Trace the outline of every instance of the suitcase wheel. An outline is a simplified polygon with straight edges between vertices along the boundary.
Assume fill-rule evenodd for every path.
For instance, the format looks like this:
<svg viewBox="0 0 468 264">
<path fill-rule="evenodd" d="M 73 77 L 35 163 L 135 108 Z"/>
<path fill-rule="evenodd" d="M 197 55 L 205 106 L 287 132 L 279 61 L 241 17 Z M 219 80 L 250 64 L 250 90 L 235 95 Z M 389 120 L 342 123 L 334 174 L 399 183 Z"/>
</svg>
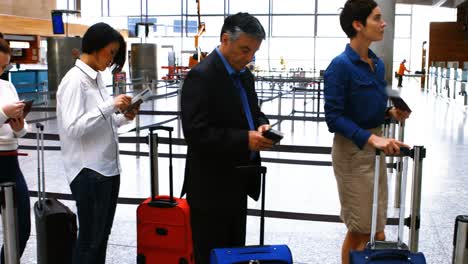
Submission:
<svg viewBox="0 0 468 264">
<path fill-rule="evenodd" d="M 144 255 L 139 254 L 138 256 L 137 254 L 137 264 L 146 264 L 146 259 Z"/>
</svg>

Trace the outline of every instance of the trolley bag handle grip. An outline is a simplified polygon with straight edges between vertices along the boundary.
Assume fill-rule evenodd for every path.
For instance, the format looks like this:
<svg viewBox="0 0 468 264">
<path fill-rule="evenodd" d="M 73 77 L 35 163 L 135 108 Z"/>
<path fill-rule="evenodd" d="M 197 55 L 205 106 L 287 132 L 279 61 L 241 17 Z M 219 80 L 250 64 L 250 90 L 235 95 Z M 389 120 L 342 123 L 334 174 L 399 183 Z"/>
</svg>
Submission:
<svg viewBox="0 0 468 264">
<path fill-rule="evenodd" d="M 406 260 L 408 264 L 409 263 L 413 263 L 409 257 L 409 251 L 401 250 L 393 250 L 389 251 L 385 250 L 375 250 L 369 257 L 369 261 L 376 260 Z"/>
<path fill-rule="evenodd" d="M 152 132 L 156 130 L 164 130 L 169 132 L 169 133 L 173 132 L 173 127 L 166 126 L 162 126 L 158 125 L 156 126 L 151 126 L 149 127 L 149 131 Z"/>
<path fill-rule="evenodd" d="M 237 166 L 236 169 L 253 173 L 259 173 L 262 175 L 261 198 L 261 203 L 260 224 L 260 238 L 259 242 L 262 247 L 264 244 L 264 239 L 265 217 L 265 191 L 266 181 L 265 183 L 267 168 L 263 166 L 248 165 L 250 166 Z"/>
<path fill-rule="evenodd" d="M 403 157 L 407 156 L 411 157 L 413 152 L 413 150 L 409 148 L 405 147 L 400 147 L 400 154 L 385 155 L 388 157 Z M 381 152 L 383 152 L 382 150 L 378 149 L 376 149 L 376 155 L 380 155 Z"/>
<path fill-rule="evenodd" d="M 173 193 L 173 174 L 172 155 L 172 137 L 173 127 L 165 126 L 161 126 L 153 126 L 149 127 L 149 139 L 152 143 L 152 137 L 154 136 L 153 132 L 156 130 L 166 130 L 169 134 L 169 178 L 170 190 L 169 201 L 165 200 L 159 200 L 155 199 L 155 195 L 153 194 L 151 195 L 152 199 L 150 206 L 167 208 L 169 207 L 173 207 L 177 205 L 177 203 L 174 198 Z M 158 153 L 152 153 L 154 149 L 150 149 L 150 158 Z M 151 182 L 154 187 L 153 177 L 152 176 Z M 156 139 L 156 145 L 158 142 Z"/>
</svg>

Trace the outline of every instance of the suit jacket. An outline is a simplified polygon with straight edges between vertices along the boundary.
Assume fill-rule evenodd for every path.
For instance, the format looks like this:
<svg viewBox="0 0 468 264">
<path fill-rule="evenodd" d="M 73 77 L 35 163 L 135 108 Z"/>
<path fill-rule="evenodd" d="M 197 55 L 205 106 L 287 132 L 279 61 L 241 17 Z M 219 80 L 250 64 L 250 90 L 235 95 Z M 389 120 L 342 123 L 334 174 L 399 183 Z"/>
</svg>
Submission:
<svg viewBox="0 0 468 264">
<path fill-rule="evenodd" d="M 245 208 L 248 195 L 257 201 L 260 191 L 260 175 L 240 171 L 235 167 L 249 165 L 260 165 L 260 159 L 259 154 L 255 160 L 250 160 L 250 152 L 248 148 L 248 137 L 249 125 L 242 104 L 238 88 L 234 84 L 217 52 L 214 51 L 189 72 L 182 88 L 181 105 L 182 124 L 185 138 L 188 145 L 184 184 L 182 195 L 186 193 L 189 204 L 193 208 L 205 209 L 222 208 Z M 254 78 L 251 72 L 246 70 L 241 79 L 247 95 L 255 127 L 269 123 L 267 118 L 260 110 L 254 84 Z"/>
</svg>

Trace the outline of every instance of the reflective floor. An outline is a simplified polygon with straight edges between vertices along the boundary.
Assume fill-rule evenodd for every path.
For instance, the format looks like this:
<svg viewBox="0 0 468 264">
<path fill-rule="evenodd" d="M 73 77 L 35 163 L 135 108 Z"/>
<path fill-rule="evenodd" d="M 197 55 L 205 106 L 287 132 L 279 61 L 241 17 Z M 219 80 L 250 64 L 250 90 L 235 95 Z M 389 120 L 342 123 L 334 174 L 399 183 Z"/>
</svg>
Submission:
<svg viewBox="0 0 468 264">
<path fill-rule="evenodd" d="M 427 149 L 427 157 L 424 161 L 419 249 L 425 253 L 428 263 L 451 264 L 453 230 L 455 217 L 460 214 L 468 214 L 468 167 L 465 156 L 468 152 L 468 137 L 464 132 L 467 127 L 466 116 L 462 108 L 448 103 L 442 99 L 421 91 L 416 80 L 408 79 L 401 90 L 402 96 L 414 111 L 407 123 L 405 133 L 405 142 L 411 145 L 424 145 Z M 333 215 L 339 215 L 339 201 L 332 168 L 328 166 L 319 166 L 264 163 L 268 168 L 267 195 L 267 210 Z M 265 244 L 288 244 L 292 251 L 295 263 L 340 263 L 341 244 L 346 230 L 342 223 L 315 222 L 266 218 Z M 107 253 L 107 263 L 136 263 L 136 224 L 135 217 L 136 205 L 118 205 L 117 211 Z M 120 197 L 138 197 L 143 198 L 149 196 L 149 177 L 148 158 L 125 155 L 121 155 L 123 171 L 121 181 Z M 331 146 L 332 138 L 324 122 L 294 121 L 294 132 L 291 132 L 293 125 L 291 121 L 283 121 L 280 129 L 286 134 L 282 144 L 290 145 Z M 47 151 L 45 155 L 46 191 L 70 193 L 62 165 L 60 153 L 56 151 Z M 36 159 L 36 151 L 24 150 L 29 156 L 20 158 L 20 163 L 30 189 L 37 190 Z M 289 159 L 330 161 L 330 155 L 324 155 L 266 152 L 263 157 Z M 144 109 L 152 109 L 164 111 L 177 111 L 177 97 L 157 100 L 153 108 L 150 104 L 144 105 Z M 248 216 L 247 244 L 258 244 L 259 222 L 258 217 Z M 27 264 L 36 262 L 36 240 L 34 222 L 32 234 L 21 262 Z M 168 193 L 168 158 L 160 158 L 160 193 Z M 183 178 L 184 159 L 174 159 L 175 189 L 177 194 L 180 190 Z M 394 175 L 389 173 L 390 184 L 389 215 L 395 217 L 398 212 L 393 206 Z M 173 116 L 141 116 L 142 126 L 170 119 Z M 278 114 L 278 98 L 263 105 L 264 112 L 271 114 Z M 290 114 L 292 107 L 292 99 L 282 99 L 281 114 Z M 56 120 L 45 121 L 46 133 L 57 133 Z M 29 120 L 53 116 L 56 113 L 30 113 Z M 134 132 L 126 133 L 136 125 L 130 124 L 118 130 L 124 136 L 134 136 Z M 388 239 L 396 239 L 396 227 L 387 227 Z M 134 144 L 121 144 L 121 150 L 137 150 Z M 21 139 L 21 145 L 36 145 L 35 140 Z M 174 153 L 185 153 L 185 147 L 175 146 Z M 249 201 L 249 208 L 260 208 L 258 203 Z M 178 121 L 167 123 L 178 130 Z M 160 152 L 167 153 L 167 145 L 161 145 Z M 63 201 L 75 211 L 74 202 Z M 59 142 L 47 141 L 48 146 L 57 145 Z M 296 108 L 302 108 L 303 102 L 298 100 Z M 141 145 L 141 151 L 147 151 L 147 146 Z M 38 198 L 31 198 L 31 203 L 35 202 Z M 407 203 L 409 208 L 410 192 Z M 312 108 L 308 102 L 307 107 Z"/>
</svg>

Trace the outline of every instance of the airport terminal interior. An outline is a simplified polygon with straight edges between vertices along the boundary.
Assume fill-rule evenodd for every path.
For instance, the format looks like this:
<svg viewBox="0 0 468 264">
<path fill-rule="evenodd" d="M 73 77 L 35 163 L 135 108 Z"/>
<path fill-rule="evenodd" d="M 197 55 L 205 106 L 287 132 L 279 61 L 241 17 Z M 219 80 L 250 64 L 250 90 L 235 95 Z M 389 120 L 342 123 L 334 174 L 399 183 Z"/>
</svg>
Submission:
<svg viewBox="0 0 468 264">
<path fill-rule="evenodd" d="M 266 37 L 249 67 L 255 77 L 255 86 L 261 109 L 268 117 L 273 128 L 282 132 L 285 137 L 269 151 L 262 151 L 262 165 L 267 168 L 265 199 L 265 245 L 287 244 L 291 250 L 294 263 L 341 264 L 341 247 L 347 229 L 340 219 L 340 203 L 330 155 L 333 138 L 325 122 L 324 103 L 324 72 L 334 57 L 343 52 L 349 40 L 340 27 L 339 14 L 346 0 L 130 0 L 14 0 L 2 0 L 0 6 L 0 30 L 12 48 L 11 69 L 2 77 L 13 83 L 21 100 L 34 100 L 32 110 L 26 118 L 30 132 L 19 140 L 19 152 L 28 154 L 18 158 L 31 195 L 31 208 L 38 199 L 38 164 L 36 123 L 43 123 L 45 136 L 44 167 L 46 196 L 58 199 L 76 213 L 76 208 L 65 173 L 59 142 L 55 95 L 61 79 L 72 66 L 81 48 L 81 40 L 88 27 L 98 22 L 105 22 L 120 32 L 127 43 L 127 59 L 122 72 L 113 75 L 108 69 L 102 73 L 109 94 L 116 96 L 123 93 L 133 96 L 146 89 L 151 89 L 151 97 L 141 105 L 140 114 L 130 123 L 119 128 L 121 172 L 119 200 L 107 249 L 107 263 L 137 263 L 137 231 L 136 210 L 139 203 L 150 196 L 150 169 L 149 148 L 145 141 L 150 126 L 161 125 L 174 127 L 173 151 L 174 195 L 179 196 L 182 188 L 187 150 L 180 118 L 180 97 L 185 77 L 204 52 L 211 53 L 219 44 L 219 35 L 225 17 L 238 12 L 247 12 L 257 17 L 265 29 Z M 393 93 L 399 95 L 413 111 L 405 123 L 393 122 L 385 125 L 386 136 L 400 139 L 421 152 L 419 158 L 408 158 L 405 215 L 408 219 L 403 238 L 413 251 L 423 252 L 429 264 L 453 264 L 455 220 L 458 215 L 468 215 L 468 134 L 467 110 L 468 105 L 468 0 L 376 0 L 387 23 L 383 40 L 372 44 L 370 48 L 383 60 L 386 68 L 386 80 Z M 399 163 L 397 158 L 387 158 L 389 223 L 386 228 L 387 240 L 396 240 L 399 212 L 398 206 L 400 170 L 392 167 Z M 162 131 L 157 133 L 162 139 L 158 149 L 158 194 L 169 194 L 169 168 L 167 134 Z M 260 203 L 249 199 L 246 241 L 248 245 L 259 245 L 259 213 Z M 37 241 L 34 210 L 31 209 L 31 235 L 21 259 L 22 264 L 37 264 Z M 404 59 L 409 72 L 402 77 L 402 87 L 398 87 L 398 79 L 395 75 Z M 0 225 L 0 238 L 3 243 L 4 227 Z M 468 249 L 465 250 L 464 264 L 468 263 Z"/>
</svg>

